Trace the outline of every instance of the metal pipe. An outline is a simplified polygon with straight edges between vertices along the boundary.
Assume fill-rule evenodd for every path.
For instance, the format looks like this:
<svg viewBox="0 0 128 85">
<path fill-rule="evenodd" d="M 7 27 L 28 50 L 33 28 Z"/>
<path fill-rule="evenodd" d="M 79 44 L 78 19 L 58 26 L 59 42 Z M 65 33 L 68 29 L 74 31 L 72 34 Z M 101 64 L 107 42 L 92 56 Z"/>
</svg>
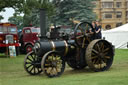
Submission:
<svg viewBox="0 0 128 85">
<path fill-rule="evenodd" d="M 40 9 L 40 26 L 41 38 L 45 38 L 46 36 L 46 10 L 44 9 Z"/>
</svg>

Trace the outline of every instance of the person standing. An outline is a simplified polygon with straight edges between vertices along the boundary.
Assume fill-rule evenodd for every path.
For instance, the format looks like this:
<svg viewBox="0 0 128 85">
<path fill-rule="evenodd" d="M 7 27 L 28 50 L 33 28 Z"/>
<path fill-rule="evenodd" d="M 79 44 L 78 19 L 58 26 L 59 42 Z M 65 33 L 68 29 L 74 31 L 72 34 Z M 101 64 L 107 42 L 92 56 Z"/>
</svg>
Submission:
<svg viewBox="0 0 128 85">
<path fill-rule="evenodd" d="M 92 28 L 89 29 L 89 33 L 90 33 L 92 39 L 95 39 L 95 33 L 96 25 L 95 21 L 92 21 L 91 26 L 92 24 Z"/>
<path fill-rule="evenodd" d="M 96 39 L 101 39 L 102 38 L 101 29 L 102 28 L 99 22 L 100 21 L 96 21 L 96 30 L 95 28 L 96 35 Z"/>
</svg>

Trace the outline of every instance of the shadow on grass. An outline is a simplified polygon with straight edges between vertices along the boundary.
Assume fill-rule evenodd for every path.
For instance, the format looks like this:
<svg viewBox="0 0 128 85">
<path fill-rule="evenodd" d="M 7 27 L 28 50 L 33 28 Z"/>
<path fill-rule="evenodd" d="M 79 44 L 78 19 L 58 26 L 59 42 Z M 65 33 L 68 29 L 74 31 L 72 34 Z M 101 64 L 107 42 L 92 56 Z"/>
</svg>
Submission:
<svg viewBox="0 0 128 85">
<path fill-rule="evenodd" d="M 72 74 L 70 75 L 74 74 L 87 73 L 94 73 L 92 70 L 87 67 L 83 69 L 78 69 L 66 68 L 65 73 L 63 74 L 68 75 L 69 75 Z"/>
<path fill-rule="evenodd" d="M 79 69 L 79 70 L 77 69 L 73 69 L 69 67 L 65 69 L 64 73 L 61 73 L 63 74 L 59 76 L 59 77 L 63 76 L 64 77 L 74 75 L 81 74 L 85 73 L 84 74 L 96 73 L 94 72 L 87 67 L 83 69 Z M 50 77 L 48 77 L 42 72 L 41 74 L 35 75 L 25 74 L 24 77 L 37 77 L 48 78 Z M 55 78 L 59 78 L 57 77 L 55 77 Z M 54 78 L 54 77 L 53 77 L 53 78 Z"/>
</svg>

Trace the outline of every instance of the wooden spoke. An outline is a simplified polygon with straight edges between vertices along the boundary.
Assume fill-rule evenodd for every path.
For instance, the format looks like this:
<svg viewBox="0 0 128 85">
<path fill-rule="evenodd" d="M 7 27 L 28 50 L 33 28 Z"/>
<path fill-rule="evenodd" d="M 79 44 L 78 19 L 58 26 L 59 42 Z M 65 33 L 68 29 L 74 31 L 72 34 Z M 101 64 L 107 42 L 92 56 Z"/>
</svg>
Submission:
<svg viewBox="0 0 128 85">
<path fill-rule="evenodd" d="M 27 57 L 27 60 L 32 61 L 34 60 L 30 59 L 30 57 Z"/>
<path fill-rule="evenodd" d="M 94 65 L 96 62 L 96 60 L 91 61 L 93 62 Z"/>
<path fill-rule="evenodd" d="M 45 66 L 50 66 L 52 64 L 45 64 Z"/>
<path fill-rule="evenodd" d="M 102 51 L 105 52 L 109 50 L 109 47 L 105 49 Z"/>
<path fill-rule="evenodd" d="M 96 64 L 99 64 L 100 63 L 100 59 L 98 58 L 96 62 Z"/>
<path fill-rule="evenodd" d="M 98 51 L 101 52 L 101 48 L 100 48 L 99 44 L 96 44 Z"/>
<path fill-rule="evenodd" d="M 25 68 L 28 69 L 32 66 L 32 65 L 32 64 L 27 67 Z"/>
<path fill-rule="evenodd" d="M 95 59 L 99 57 L 98 56 L 95 56 L 91 57 L 91 59 Z"/>
<path fill-rule="evenodd" d="M 104 52 L 104 56 L 108 55 L 108 52 Z"/>
<path fill-rule="evenodd" d="M 86 47 L 85 46 L 85 39 L 86 41 L 85 36 L 82 43 L 82 48 Z"/>
<path fill-rule="evenodd" d="M 104 44 L 102 43 L 101 42 L 101 47 L 103 53 L 104 48 Z"/>
<path fill-rule="evenodd" d="M 100 53 L 94 49 L 91 50 L 97 54 Z"/>
<path fill-rule="evenodd" d="M 110 59 L 110 56 L 105 56 L 104 58 Z"/>
<path fill-rule="evenodd" d="M 84 34 L 84 32 L 81 27 L 82 26 L 77 27 L 81 30 L 82 34 Z"/>
<path fill-rule="evenodd" d="M 30 71 L 31 73 L 34 68 L 34 66 L 32 66 L 32 69 L 31 67 Z"/>
<path fill-rule="evenodd" d="M 80 35 L 76 37 L 78 39 L 83 38 L 84 35 Z"/>
<path fill-rule="evenodd" d="M 32 64 L 32 62 L 26 62 L 26 64 Z"/>
<path fill-rule="evenodd" d="M 85 29 L 88 28 L 88 24 L 87 23 Z M 85 31 L 86 33 L 86 30 Z"/>
</svg>

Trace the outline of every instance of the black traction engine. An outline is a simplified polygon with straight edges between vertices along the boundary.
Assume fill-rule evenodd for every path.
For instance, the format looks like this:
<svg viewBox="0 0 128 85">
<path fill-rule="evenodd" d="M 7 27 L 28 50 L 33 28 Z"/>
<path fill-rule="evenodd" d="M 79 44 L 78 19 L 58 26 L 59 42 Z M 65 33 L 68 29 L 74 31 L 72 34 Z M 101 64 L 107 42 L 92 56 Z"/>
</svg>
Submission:
<svg viewBox="0 0 128 85">
<path fill-rule="evenodd" d="M 27 54 L 24 60 L 24 67 L 27 72 L 32 75 L 36 75 L 41 73 L 41 72 L 45 73 L 48 77 L 53 77 L 60 76 L 64 71 L 66 63 L 72 68 L 75 69 L 82 69 L 86 67 L 87 66 L 92 70 L 97 72 L 102 71 L 108 70 L 111 66 L 113 61 L 114 53 L 114 48 L 112 45 L 112 44 L 105 40 L 101 39 L 95 39 L 95 32 L 92 34 L 88 33 L 87 30 L 91 28 L 93 29 L 91 24 L 86 22 L 82 22 L 78 24 L 77 24 L 74 31 L 74 35 L 72 39 L 65 40 L 63 39 L 41 39 L 41 40 L 36 42 L 33 48 L 33 49 L 34 50 Z"/>
</svg>

